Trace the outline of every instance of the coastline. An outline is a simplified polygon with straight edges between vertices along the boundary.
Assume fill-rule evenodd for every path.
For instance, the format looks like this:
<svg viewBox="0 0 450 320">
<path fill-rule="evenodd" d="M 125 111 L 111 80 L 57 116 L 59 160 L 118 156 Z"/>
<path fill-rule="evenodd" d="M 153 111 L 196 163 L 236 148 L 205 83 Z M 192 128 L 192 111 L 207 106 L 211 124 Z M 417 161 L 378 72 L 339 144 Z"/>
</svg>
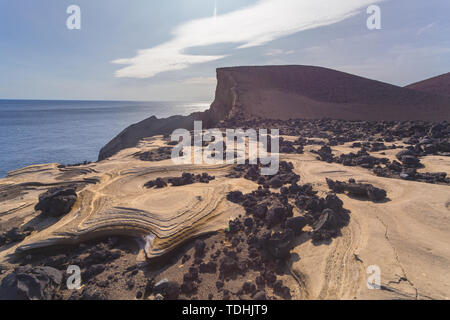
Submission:
<svg viewBox="0 0 450 320">
<path fill-rule="evenodd" d="M 28 165 L 34 165 L 57 162 L 64 165 L 97 160 L 99 150 L 123 128 L 142 119 L 154 114 L 161 118 L 174 114 L 188 114 L 192 112 L 208 108 L 209 104 L 202 102 L 162 102 L 84 101 L 63 101 L 3 100 L 0 104 L 0 144 L 4 150 L 0 158 L 0 177 L 6 176 L 7 172 L 19 169 Z"/>
</svg>

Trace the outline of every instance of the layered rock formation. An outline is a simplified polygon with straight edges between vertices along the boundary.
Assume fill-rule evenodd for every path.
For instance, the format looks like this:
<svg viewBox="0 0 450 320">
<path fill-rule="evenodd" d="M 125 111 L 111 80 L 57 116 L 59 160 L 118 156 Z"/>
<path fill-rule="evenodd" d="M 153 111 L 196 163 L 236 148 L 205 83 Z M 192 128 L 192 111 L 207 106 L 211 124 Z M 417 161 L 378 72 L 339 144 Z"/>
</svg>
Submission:
<svg viewBox="0 0 450 320">
<path fill-rule="evenodd" d="M 261 118 L 266 119 L 320 119 L 325 118 L 349 120 L 417 120 L 438 121 L 450 119 L 450 97 L 404 88 L 325 68 L 309 66 L 255 66 L 251 67 L 217 68 L 217 87 L 214 101 L 209 110 L 184 117 L 178 116 L 162 119 L 152 117 L 127 128 L 104 147 L 99 154 L 99 160 L 103 160 L 123 149 L 136 146 L 140 139 L 157 134 L 169 134 L 176 128 L 192 129 L 194 120 L 203 120 L 203 128 L 217 125 L 220 121 L 232 118 L 245 119 Z"/>
</svg>

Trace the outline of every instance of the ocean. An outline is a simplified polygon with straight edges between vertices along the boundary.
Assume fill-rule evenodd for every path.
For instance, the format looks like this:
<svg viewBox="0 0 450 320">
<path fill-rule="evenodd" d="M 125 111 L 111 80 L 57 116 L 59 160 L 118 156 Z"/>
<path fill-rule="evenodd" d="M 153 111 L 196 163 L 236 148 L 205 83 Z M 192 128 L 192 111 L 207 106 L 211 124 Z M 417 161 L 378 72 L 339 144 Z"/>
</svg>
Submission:
<svg viewBox="0 0 450 320">
<path fill-rule="evenodd" d="M 154 115 L 160 118 L 175 115 L 187 115 L 193 112 L 209 109 L 209 103 L 175 102 L 136 102 L 114 101 L 54 101 L 32 100 L 0 100 L 0 177 L 3 177 L 10 171 L 34 164 L 49 163 L 72 164 L 87 161 L 96 161 L 101 148 L 115 136 L 128 126 Z"/>
</svg>

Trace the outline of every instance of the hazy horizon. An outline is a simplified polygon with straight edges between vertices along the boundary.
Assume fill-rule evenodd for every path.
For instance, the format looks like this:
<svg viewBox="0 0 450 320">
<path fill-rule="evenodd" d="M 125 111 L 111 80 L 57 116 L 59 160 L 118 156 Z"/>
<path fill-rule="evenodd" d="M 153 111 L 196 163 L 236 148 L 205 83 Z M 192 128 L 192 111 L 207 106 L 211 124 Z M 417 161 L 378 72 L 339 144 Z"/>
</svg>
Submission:
<svg viewBox="0 0 450 320">
<path fill-rule="evenodd" d="M 216 84 L 216 68 L 247 65 L 309 65 L 325 67 L 396 85 L 403 86 L 450 72 L 450 39 L 446 36 L 450 31 L 450 22 L 447 18 L 450 3 L 437 0 L 348 0 L 344 2 L 329 0 L 318 0 L 313 3 L 302 0 L 277 1 L 273 0 L 177 0 L 161 3 L 138 0 L 125 4 L 119 0 L 77 1 L 80 11 L 81 30 L 69 30 L 65 24 L 70 15 L 66 11 L 73 1 L 21 1 L 0 3 L 1 64 L 0 99 L 116 101 L 196 101 L 213 102 Z M 375 4 L 381 8 L 381 30 L 368 30 L 366 23 L 368 18 L 367 7 Z"/>
</svg>

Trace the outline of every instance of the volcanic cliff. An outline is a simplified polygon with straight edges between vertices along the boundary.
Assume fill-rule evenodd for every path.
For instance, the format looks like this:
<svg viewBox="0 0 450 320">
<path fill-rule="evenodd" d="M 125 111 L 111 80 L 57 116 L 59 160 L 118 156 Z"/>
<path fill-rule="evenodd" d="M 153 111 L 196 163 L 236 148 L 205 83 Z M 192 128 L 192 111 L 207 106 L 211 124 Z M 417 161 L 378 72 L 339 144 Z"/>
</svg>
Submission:
<svg viewBox="0 0 450 320">
<path fill-rule="evenodd" d="M 409 85 L 406 88 L 437 94 L 445 96 L 450 96 L 450 72 L 445 74 L 428 79 Z"/>
<path fill-rule="evenodd" d="M 321 67 L 287 65 L 289 66 L 260 66 L 221 68 L 217 69 L 217 85 L 215 99 L 209 110 L 202 113 L 195 113 L 185 117 L 177 116 L 165 119 L 149 118 L 124 130 L 100 151 L 99 160 L 105 159 L 125 148 L 134 147 L 143 138 L 159 134 L 169 134 L 176 128 L 192 129 L 194 120 L 202 120 L 204 128 L 216 125 L 220 121 L 232 118 L 249 119 L 259 118 L 284 120 L 291 119 L 317 119 L 326 118 L 348 120 L 417 120 L 438 121 L 450 119 L 450 98 L 442 95 L 405 88 Z"/>
</svg>

